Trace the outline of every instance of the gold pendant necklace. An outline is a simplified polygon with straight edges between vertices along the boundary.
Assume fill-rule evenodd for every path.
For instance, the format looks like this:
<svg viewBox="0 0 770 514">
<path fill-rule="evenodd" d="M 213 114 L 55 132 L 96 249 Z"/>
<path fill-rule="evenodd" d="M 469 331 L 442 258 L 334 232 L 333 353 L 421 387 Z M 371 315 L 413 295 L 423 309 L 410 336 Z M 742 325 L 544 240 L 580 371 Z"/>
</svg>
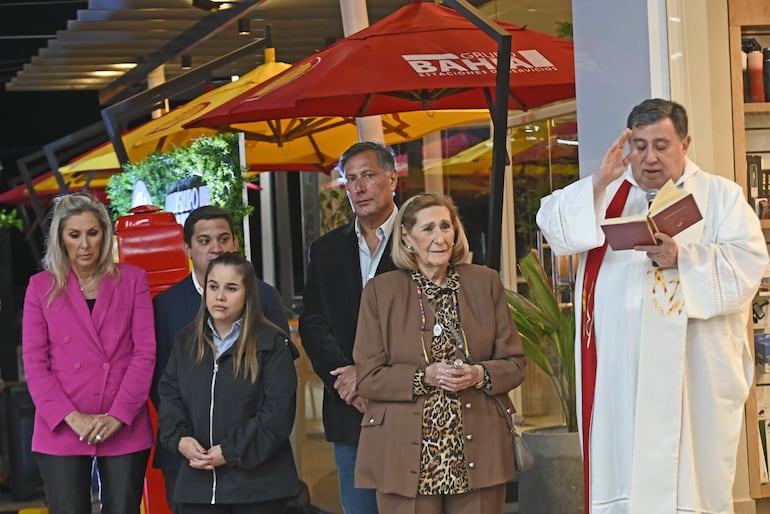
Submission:
<svg viewBox="0 0 770 514">
<path fill-rule="evenodd" d="M 460 367 L 464 362 L 473 363 L 472 358 L 470 354 L 465 333 L 461 323 L 458 306 L 456 291 L 452 290 L 452 301 L 459 328 L 459 332 L 449 323 L 446 328 L 452 335 L 455 341 L 456 354 L 457 356 L 451 364 L 455 367 Z M 421 324 L 420 335 L 422 352 L 427 366 L 431 363 L 424 339 L 424 334 L 426 327 L 426 317 L 423 300 L 422 287 L 416 282 L 416 290 L 420 312 Z M 439 321 L 437 313 L 432 304 L 428 301 L 427 303 L 434 315 L 434 319 L 433 336 L 440 337 L 445 328 Z"/>
</svg>

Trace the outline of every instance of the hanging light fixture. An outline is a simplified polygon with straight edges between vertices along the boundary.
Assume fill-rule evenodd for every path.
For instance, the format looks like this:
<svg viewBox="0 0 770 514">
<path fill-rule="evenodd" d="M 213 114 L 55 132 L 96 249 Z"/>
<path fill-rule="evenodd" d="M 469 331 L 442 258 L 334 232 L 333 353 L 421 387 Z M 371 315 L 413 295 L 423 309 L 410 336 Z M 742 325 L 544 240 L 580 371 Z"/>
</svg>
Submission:
<svg viewBox="0 0 770 514">
<path fill-rule="evenodd" d="M 192 59 L 191 55 L 187 54 L 183 54 L 181 57 L 181 67 L 183 70 L 187 70 L 191 69 L 192 65 Z"/>
<path fill-rule="evenodd" d="M 192 5 L 195 7 L 208 11 L 216 11 L 218 7 L 215 3 L 208 0 L 193 0 Z"/>
<path fill-rule="evenodd" d="M 193 0 L 192 5 L 197 8 L 205 10 L 211 12 L 215 12 L 219 10 L 229 9 L 234 6 L 232 5 L 240 0 Z"/>
<path fill-rule="evenodd" d="M 249 35 L 250 33 L 250 19 L 246 18 L 240 18 L 238 21 L 238 34 L 241 35 Z"/>
</svg>

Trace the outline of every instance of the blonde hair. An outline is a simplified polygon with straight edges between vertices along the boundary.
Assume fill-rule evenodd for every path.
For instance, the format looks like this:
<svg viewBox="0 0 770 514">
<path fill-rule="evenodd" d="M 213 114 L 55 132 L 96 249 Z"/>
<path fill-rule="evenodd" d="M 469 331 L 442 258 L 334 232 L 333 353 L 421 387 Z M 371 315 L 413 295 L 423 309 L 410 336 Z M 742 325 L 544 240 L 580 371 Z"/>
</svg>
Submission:
<svg viewBox="0 0 770 514">
<path fill-rule="evenodd" d="M 460 220 L 457 208 L 452 199 L 448 196 L 429 193 L 421 193 L 408 199 L 400 208 L 395 221 L 392 248 L 392 259 L 397 268 L 416 271 L 418 267 L 414 252 L 408 250 L 401 234 L 401 226 L 409 233 L 416 224 L 418 212 L 430 207 L 440 206 L 448 209 L 453 227 L 455 231 L 455 238 L 449 264 L 453 265 L 466 263 L 470 262 L 470 253 L 468 240 L 463 226 Z"/>
<path fill-rule="evenodd" d="M 56 200 L 46 241 L 46 252 L 42 260 L 43 268 L 51 274 L 54 280 L 49 296 L 48 304 L 65 289 L 69 272 L 71 268 L 70 261 L 62 240 L 65 224 L 70 217 L 88 212 L 93 213 L 97 219 L 103 235 L 97 265 L 97 276 L 101 278 L 107 273 L 119 278 L 119 271 L 114 261 L 113 248 L 113 231 L 111 221 L 106 209 L 102 203 L 90 193 L 84 192 L 79 192 L 61 196 Z"/>
<path fill-rule="evenodd" d="M 272 327 L 282 333 L 284 332 L 266 318 L 261 308 L 258 281 L 252 263 L 236 252 L 230 252 L 219 255 L 209 262 L 203 287 L 202 301 L 194 322 L 196 333 L 193 349 L 196 366 L 202 362 L 208 347 L 216 354 L 216 350 L 211 329 L 208 323 L 210 316 L 207 306 L 206 298 L 208 293 L 207 283 L 209 274 L 216 265 L 228 266 L 234 268 L 242 280 L 245 290 L 245 304 L 242 319 L 240 333 L 233 345 L 234 359 L 234 374 L 255 383 L 259 375 L 259 370 L 257 344 L 259 333 L 263 328 Z"/>
</svg>

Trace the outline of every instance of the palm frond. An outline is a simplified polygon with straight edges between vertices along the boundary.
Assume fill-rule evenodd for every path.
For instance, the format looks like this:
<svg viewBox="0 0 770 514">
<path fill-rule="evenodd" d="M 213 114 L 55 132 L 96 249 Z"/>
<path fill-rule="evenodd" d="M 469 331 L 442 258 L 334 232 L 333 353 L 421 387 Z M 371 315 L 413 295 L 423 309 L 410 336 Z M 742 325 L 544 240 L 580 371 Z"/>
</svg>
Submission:
<svg viewBox="0 0 770 514">
<path fill-rule="evenodd" d="M 528 297 L 514 291 L 506 291 L 509 308 L 514 318 L 528 358 L 547 374 L 556 388 L 560 401 L 565 420 L 570 431 L 577 431 L 575 373 L 575 321 L 571 313 L 562 310 L 537 253 L 533 250 L 519 261 L 519 269 L 529 289 Z"/>
</svg>

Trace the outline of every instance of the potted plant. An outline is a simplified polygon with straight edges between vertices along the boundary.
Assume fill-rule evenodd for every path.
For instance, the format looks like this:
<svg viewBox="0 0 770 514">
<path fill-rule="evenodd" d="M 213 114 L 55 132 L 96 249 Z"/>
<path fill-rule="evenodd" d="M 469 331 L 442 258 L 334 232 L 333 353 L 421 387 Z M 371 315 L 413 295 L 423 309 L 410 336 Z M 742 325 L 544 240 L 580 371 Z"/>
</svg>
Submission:
<svg viewBox="0 0 770 514">
<path fill-rule="evenodd" d="M 578 431 L 575 398 L 575 321 L 571 308 L 563 308 L 551 287 L 551 283 L 535 250 L 533 250 L 519 261 L 519 268 L 529 290 L 528 297 L 509 289 L 507 292 L 508 304 L 517 326 L 528 359 L 540 368 L 553 383 L 559 398 L 562 412 L 568 431 L 573 432 Z"/>
<path fill-rule="evenodd" d="M 519 476 L 519 509 L 528 514 L 548 514 L 556 512 L 563 514 L 584 513 L 582 463 L 578 433 L 576 401 L 575 340 L 575 322 L 571 304 L 563 305 L 553 289 L 538 254 L 534 250 L 520 260 L 519 268 L 529 290 L 527 296 L 514 291 L 507 291 L 508 304 L 517 326 L 528 359 L 545 373 L 553 383 L 559 397 L 565 425 L 523 431 L 523 436 L 537 458 L 535 467 Z M 573 287 L 571 281 L 567 287 L 570 291 Z"/>
</svg>

